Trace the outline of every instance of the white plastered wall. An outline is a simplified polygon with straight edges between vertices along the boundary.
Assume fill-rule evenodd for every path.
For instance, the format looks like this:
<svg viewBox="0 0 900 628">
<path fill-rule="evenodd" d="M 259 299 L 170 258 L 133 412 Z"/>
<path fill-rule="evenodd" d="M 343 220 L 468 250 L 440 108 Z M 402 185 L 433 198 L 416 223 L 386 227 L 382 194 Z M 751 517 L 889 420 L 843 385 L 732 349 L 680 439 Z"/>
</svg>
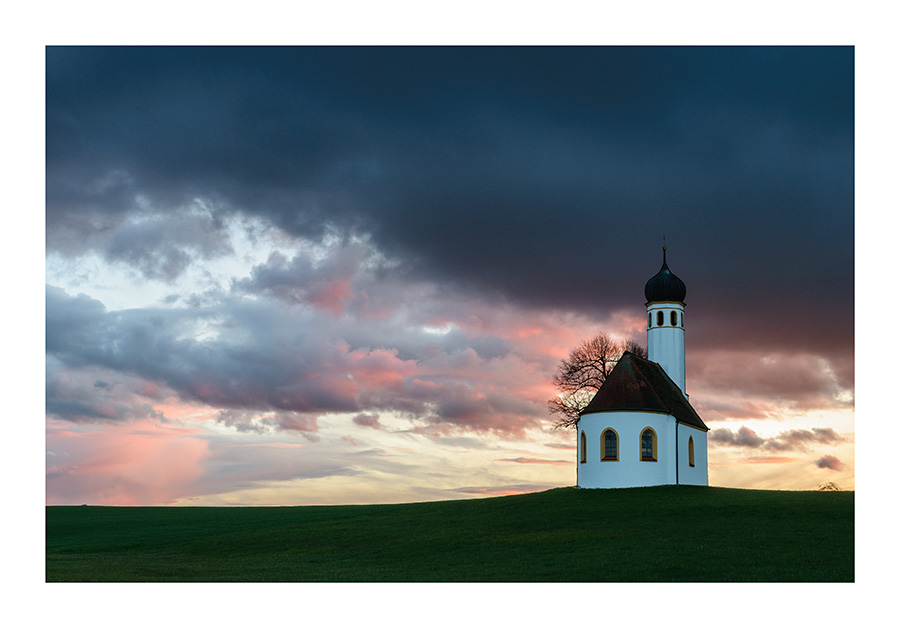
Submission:
<svg viewBox="0 0 900 628">
<path fill-rule="evenodd" d="M 684 325 L 684 305 L 676 302 L 655 302 L 648 305 L 648 331 L 647 335 L 648 351 L 648 359 L 659 364 L 682 391 L 686 394 L 685 379 L 685 348 Z M 672 325 L 671 317 L 674 311 L 676 319 L 676 324 Z M 658 313 L 662 313 L 662 325 L 658 321 Z"/>
<path fill-rule="evenodd" d="M 673 416 L 667 414 L 635 411 L 627 412 L 594 412 L 581 417 L 577 432 L 577 486 L 584 488 L 622 488 L 673 484 L 708 485 L 707 432 L 682 423 L 677 423 Z M 646 427 L 653 428 L 657 437 L 657 460 L 653 462 L 641 460 L 640 435 Z M 603 460 L 604 446 L 602 435 L 609 427 L 617 433 L 619 440 L 618 461 Z M 691 437 L 694 443 L 694 467 L 690 466 L 689 445 Z M 582 432 L 587 443 L 586 462 L 582 462 Z M 676 428 L 678 454 L 676 458 Z"/>
<path fill-rule="evenodd" d="M 578 457 L 577 470 L 578 486 L 585 488 L 617 488 L 674 484 L 676 479 L 675 452 L 675 419 L 671 415 L 660 413 L 633 411 L 589 413 L 581 417 L 577 429 Z M 641 461 L 640 436 L 645 427 L 653 428 L 657 437 L 657 462 Z M 607 428 L 615 430 L 619 439 L 619 453 L 617 461 L 604 461 L 602 435 Z M 586 461 L 582 463 L 581 436 L 583 431 L 587 440 Z"/>
<path fill-rule="evenodd" d="M 708 486 L 707 432 L 685 424 L 678 424 L 678 483 L 683 484 Z M 694 467 L 689 466 L 689 442 L 693 437 L 694 447 Z"/>
</svg>

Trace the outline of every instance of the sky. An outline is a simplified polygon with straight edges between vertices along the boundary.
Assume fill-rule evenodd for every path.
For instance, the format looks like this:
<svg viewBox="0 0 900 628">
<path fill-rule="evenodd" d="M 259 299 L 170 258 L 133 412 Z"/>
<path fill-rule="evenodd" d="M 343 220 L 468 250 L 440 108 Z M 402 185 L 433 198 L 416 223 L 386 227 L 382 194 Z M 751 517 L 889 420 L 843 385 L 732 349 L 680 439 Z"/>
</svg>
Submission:
<svg viewBox="0 0 900 628">
<path fill-rule="evenodd" d="M 660 269 L 664 237 L 670 269 L 686 283 L 686 385 L 692 404 L 709 427 L 709 482 L 719 487 L 811 490 L 828 479 L 847 489 L 855 488 L 854 279 L 854 47 L 444 47 L 116 48 L 46 48 L 46 198 L 45 231 L 46 335 L 46 504 L 215 505 L 380 503 L 456 499 L 532 492 L 576 483 L 575 433 L 553 429 L 547 406 L 556 365 L 580 342 L 599 332 L 646 345 L 644 283 Z"/>
</svg>

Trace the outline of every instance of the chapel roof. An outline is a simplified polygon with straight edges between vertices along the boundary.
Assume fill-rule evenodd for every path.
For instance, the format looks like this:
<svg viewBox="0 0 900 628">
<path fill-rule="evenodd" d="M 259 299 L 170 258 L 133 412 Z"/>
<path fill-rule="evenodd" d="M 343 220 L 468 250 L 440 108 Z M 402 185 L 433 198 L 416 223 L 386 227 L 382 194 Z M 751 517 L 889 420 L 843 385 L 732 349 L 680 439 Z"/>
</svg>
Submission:
<svg viewBox="0 0 900 628">
<path fill-rule="evenodd" d="M 680 389 L 657 363 L 644 359 L 626 351 L 622 356 L 590 403 L 579 414 L 619 411 L 639 411 L 662 412 L 674 416 L 677 421 L 708 431 L 709 429 L 690 404 Z"/>
<path fill-rule="evenodd" d="M 678 302 L 683 303 L 686 293 L 686 287 L 683 281 L 671 272 L 666 263 L 666 247 L 663 247 L 663 263 L 659 272 L 646 283 L 644 291 L 646 299 L 648 304 L 654 302 Z"/>
</svg>

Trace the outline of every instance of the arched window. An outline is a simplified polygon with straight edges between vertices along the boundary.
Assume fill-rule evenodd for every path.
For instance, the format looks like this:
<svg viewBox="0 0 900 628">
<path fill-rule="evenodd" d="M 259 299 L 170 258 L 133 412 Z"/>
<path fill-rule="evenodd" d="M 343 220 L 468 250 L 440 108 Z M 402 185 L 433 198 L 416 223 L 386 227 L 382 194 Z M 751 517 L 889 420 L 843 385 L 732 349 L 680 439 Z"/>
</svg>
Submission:
<svg viewBox="0 0 900 628">
<path fill-rule="evenodd" d="M 670 316 L 670 322 L 673 327 L 677 326 L 677 315 L 676 311 L 672 310 Z"/>
<path fill-rule="evenodd" d="M 587 443 L 586 434 L 582 430 L 580 438 L 580 448 L 581 452 L 580 457 L 580 463 L 587 463 Z"/>
<path fill-rule="evenodd" d="M 680 315 L 681 325 L 680 325 L 683 329 L 684 325 L 684 316 L 683 311 Z"/>
<path fill-rule="evenodd" d="M 650 427 L 644 429 L 641 435 L 641 461 L 657 461 L 657 441 L 655 432 Z"/>
<path fill-rule="evenodd" d="M 648 327 L 652 327 L 652 313 L 649 313 L 648 311 Z"/>
<path fill-rule="evenodd" d="M 695 467 L 694 448 L 694 442 L 692 436 L 689 436 L 688 447 L 689 467 Z"/>
<path fill-rule="evenodd" d="M 657 314 L 657 326 L 662 326 L 664 323 L 664 316 L 662 311 L 658 311 Z"/>
<path fill-rule="evenodd" d="M 618 461 L 618 437 L 615 431 L 611 429 L 606 429 L 603 434 L 602 439 L 604 450 L 602 460 L 605 461 Z"/>
</svg>

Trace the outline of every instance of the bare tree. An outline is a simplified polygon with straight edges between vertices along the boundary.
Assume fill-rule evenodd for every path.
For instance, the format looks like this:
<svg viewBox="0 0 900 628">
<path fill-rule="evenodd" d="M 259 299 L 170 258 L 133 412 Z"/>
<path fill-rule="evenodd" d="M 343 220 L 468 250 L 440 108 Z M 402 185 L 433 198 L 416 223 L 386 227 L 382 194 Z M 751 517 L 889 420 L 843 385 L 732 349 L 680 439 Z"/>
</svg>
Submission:
<svg viewBox="0 0 900 628">
<path fill-rule="evenodd" d="M 826 481 L 819 485 L 818 488 L 819 491 L 842 491 L 841 487 L 832 481 L 827 479 Z"/>
<path fill-rule="evenodd" d="M 627 351 L 643 359 L 647 359 L 647 349 L 635 341 L 630 339 L 624 343 L 624 348 L 623 353 Z"/>
<path fill-rule="evenodd" d="M 605 333 L 599 333 L 572 350 L 568 358 L 562 360 L 552 381 L 560 394 L 547 401 L 550 413 L 558 417 L 553 429 L 574 428 L 579 418 L 579 414 L 588 404 L 626 350 L 646 359 L 646 350 L 636 342 L 630 340 L 625 343 L 616 342 Z"/>
</svg>

